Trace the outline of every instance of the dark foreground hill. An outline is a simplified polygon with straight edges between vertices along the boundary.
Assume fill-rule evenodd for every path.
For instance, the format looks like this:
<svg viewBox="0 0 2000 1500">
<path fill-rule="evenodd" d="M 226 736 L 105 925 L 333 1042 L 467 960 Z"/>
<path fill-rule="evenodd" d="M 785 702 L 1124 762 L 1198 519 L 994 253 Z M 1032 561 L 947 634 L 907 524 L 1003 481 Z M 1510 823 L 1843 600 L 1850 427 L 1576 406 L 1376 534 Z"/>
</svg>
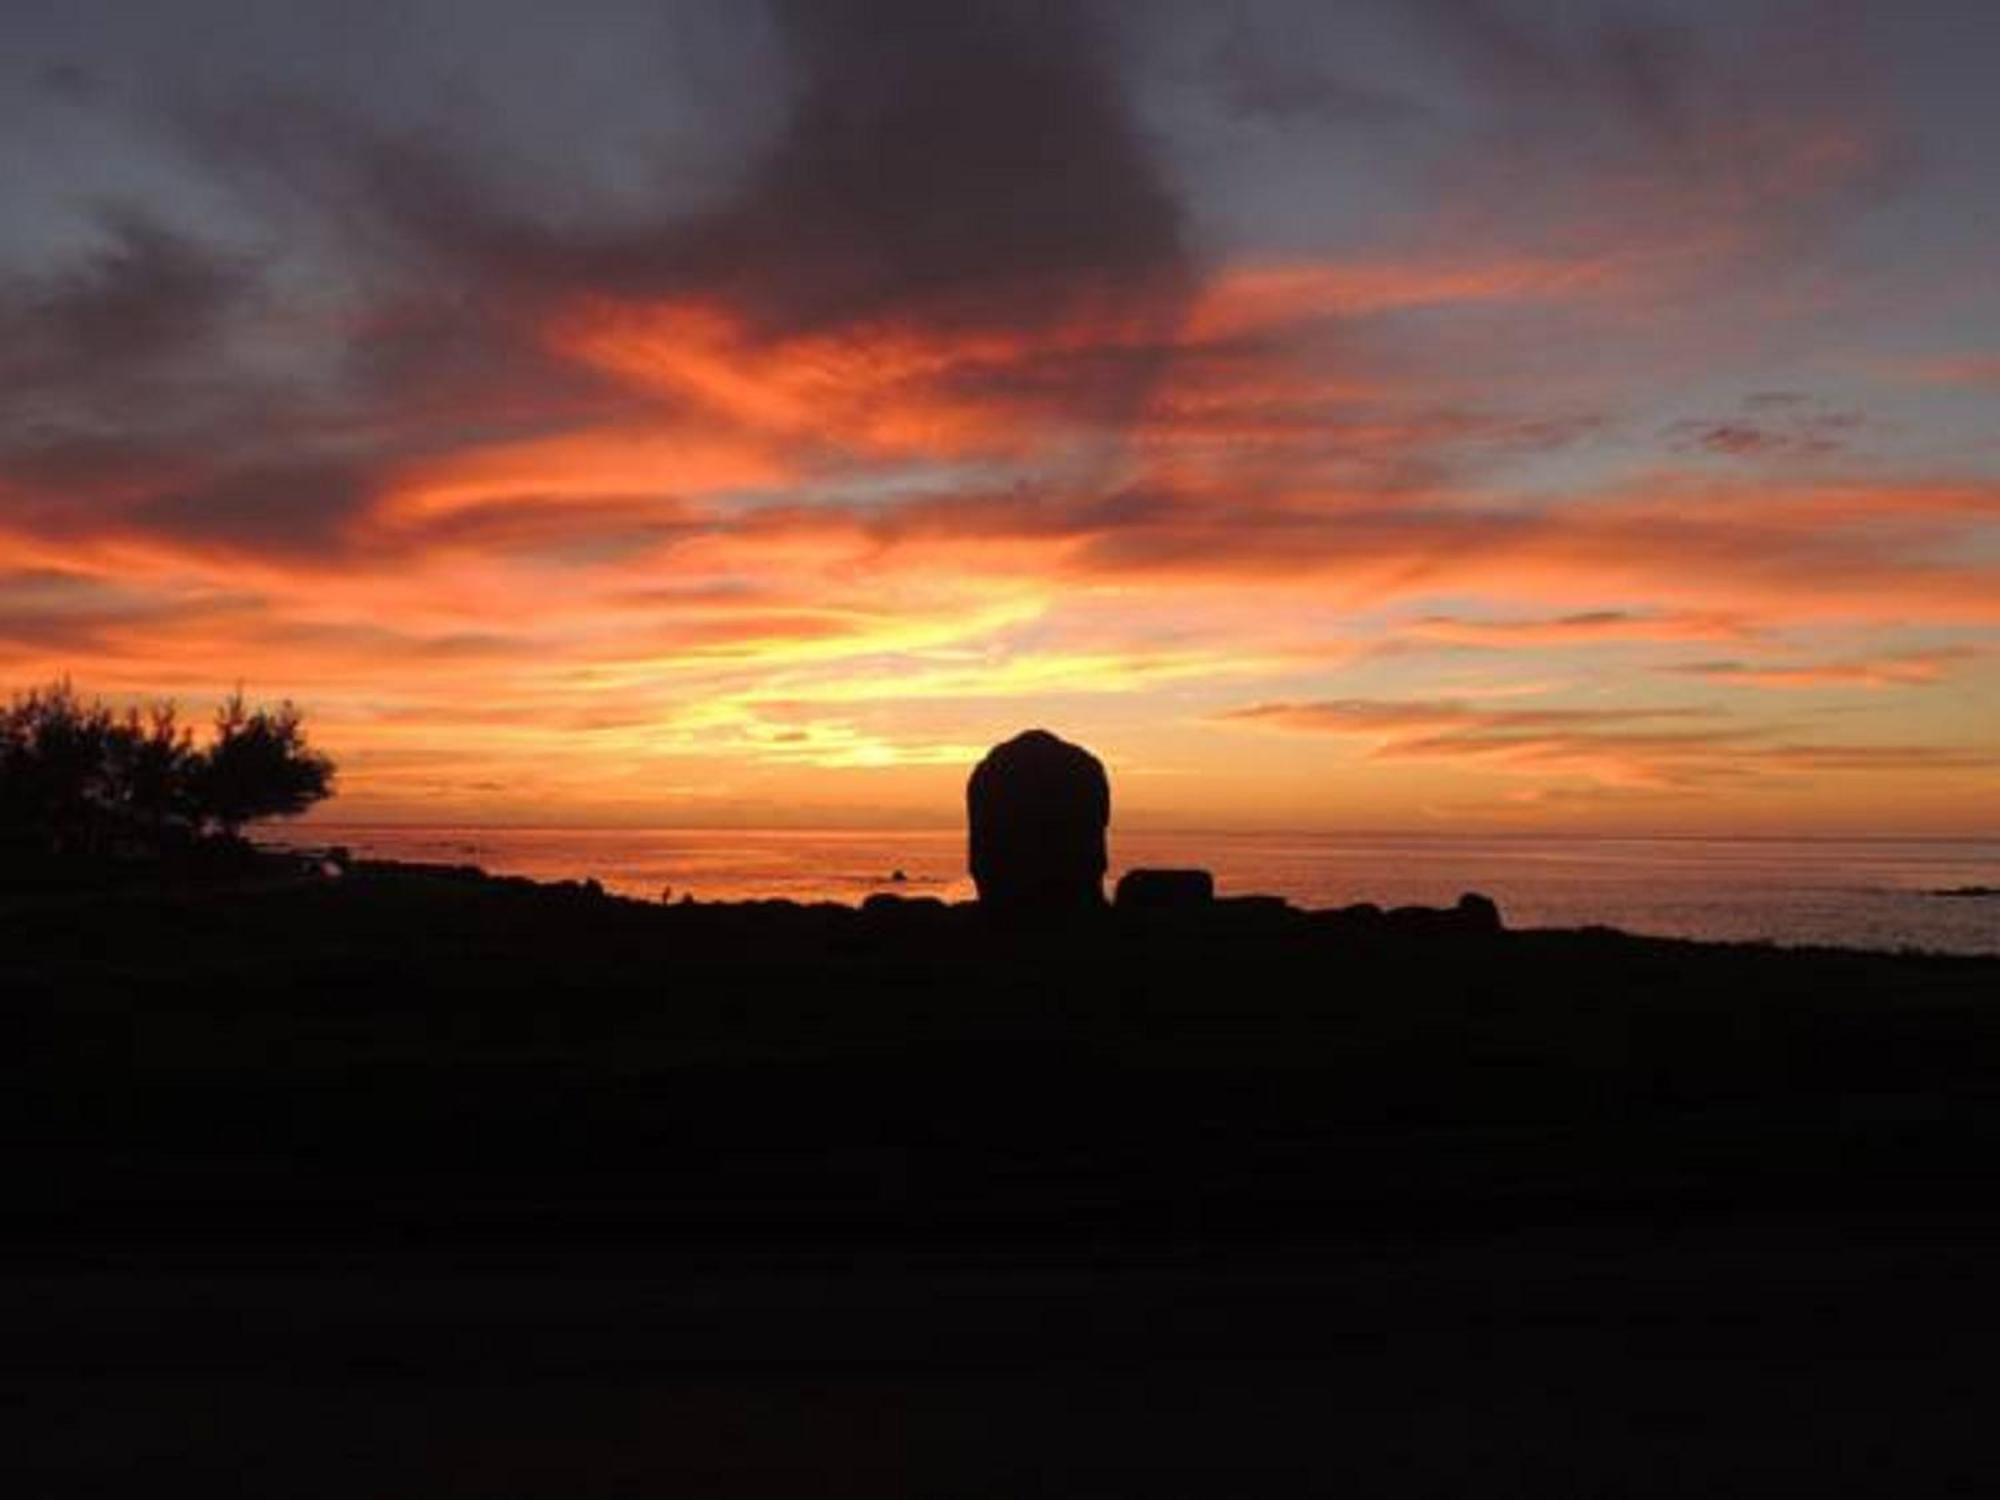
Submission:
<svg viewBox="0 0 2000 1500">
<path fill-rule="evenodd" d="M 2000 961 L 1683 944 L 1614 934 L 1486 931 L 1477 914 L 1307 914 L 1259 901 L 1033 933 L 994 926 L 969 907 L 642 906 L 572 889 L 378 868 L 333 881 L 276 877 L 202 891 L 15 893 L 6 914 L 6 1373 L 31 1493 L 193 1479 L 237 1493 L 465 1494 L 1126 1493 L 1857 1493 L 1970 1483 L 1985 1467 L 1986 1368 L 2000 1330 L 1993 1171 L 2000 1152 Z"/>
</svg>

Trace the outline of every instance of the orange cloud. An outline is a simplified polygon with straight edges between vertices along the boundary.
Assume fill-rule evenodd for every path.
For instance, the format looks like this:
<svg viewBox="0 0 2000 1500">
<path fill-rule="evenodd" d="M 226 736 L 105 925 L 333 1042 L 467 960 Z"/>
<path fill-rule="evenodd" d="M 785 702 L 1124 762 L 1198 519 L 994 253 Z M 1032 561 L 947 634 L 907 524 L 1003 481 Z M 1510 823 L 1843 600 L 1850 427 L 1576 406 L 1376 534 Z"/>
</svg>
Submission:
<svg viewBox="0 0 2000 1500">
<path fill-rule="evenodd" d="M 1971 648 L 1957 648 L 1870 658 L 1801 664 L 1758 664 L 1734 661 L 1688 663 L 1673 670 L 1714 681 L 1774 688 L 1815 688 L 1838 686 L 1872 688 L 1931 685 L 1940 681 L 1955 667 L 1982 654 Z"/>
<path fill-rule="evenodd" d="M 405 531 L 449 537 L 452 525 L 483 516 L 492 525 L 467 527 L 478 537 L 503 532 L 507 509 L 540 510 L 555 526 L 540 529 L 543 542 L 586 538 L 608 520 L 643 520 L 645 510 L 670 512 L 687 498 L 777 484 L 793 476 L 791 468 L 766 446 L 703 429 L 664 423 L 586 430 L 554 436 L 475 447 L 402 468 L 373 509 L 369 523 L 377 533 Z"/>
<path fill-rule="evenodd" d="M 1778 727 L 1728 724 L 1706 709 L 1495 708 L 1452 701 L 1336 700 L 1258 704 L 1221 713 L 1216 722 L 1366 740 L 1375 759 L 1463 761 L 1529 777 L 1573 777 L 1615 788 L 1699 788 L 1779 776 L 1821 773 L 1983 772 L 2000 767 L 2000 752 L 1945 744 L 1818 743 L 1786 741 Z M 1690 721 L 1695 728 L 1660 727 Z"/>
<path fill-rule="evenodd" d="M 1037 445 L 1059 432 L 1067 418 L 1087 416 L 1094 404 L 1092 393 L 1075 389 L 1090 373 L 1076 369 L 1045 393 L 1036 392 L 1035 372 L 1065 361 L 1086 362 L 1109 351 L 1143 347 L 1157 338 L 1155 313 L 1114 305 L 1073 307 L 1064 319 L 1016 329 L 935 325 L 898 317 L 781 335 L 760 332 L 751 321 L 720 304 L 682 300 L 642 303 L 587 299 L 551 321 L 546 336 L 559 353 L 721 424 L 796 448 L 882 456 L 943 456 Z M 1065 397 L 1084 397 L 1068 410 Z"/>
<path fill-rule="evenodd" d="M 1398 628 L 1401 636 L 1453 645 L 1498 649 L 1528 646 L 1568 647 L 1605 642 L 1709 640 L 1740 640 L 1758 633 L 1741 615 L 1647 610 L 1597 609 L 1552 617 L 1501 619 L 1474 619 L 1430 614 Z"/>
<path fill-rule="evenodd" d="M 1942 355 L 1930 359 L 1884 362 L 1881 367 L 1897 377 L 1922 384 L 1958 387 L 1974 390 L 1988 390 L 2000 386 L 2000 355 Z"/>
<path fill-rule="evenodd" d="M 1600 258 L 1568 259 L 1524 256 L 1489 260 L 1376 261 L 1271 263 L 1227 268 L 1206 285 L 1190 311 L 1183 341 L 1194 344 L 1228 341 L 1325 320 L 1463 303 L 1569 300 L 1606 296 L 1629 282 L 1628 268 Z"/>
<path fill-rule="evenodd" d="M 1170 492 L 1151 499 L 1144 519 L 1116 526 L 1094 524 L 1090 507 L 1078 507 L 1070 568 L 1088 576 L 1234 587 L 1248 580 L 1327 587 L 1356 607 L 1427 595 L 1476 594 L 1495 601 L 1592 606 L 1611 596 L 1645 600 L 1647 610 L 1733 617 L 1762 622 L 1832 620 L 2000 624 L 2000 563 L 1967 546 L 2000 507 L 2000 490 L 1992 487 L 1858 486 L 1788 493 L 1708 489 L 1664 483 L 1656 490 L 1560 503 L 1480 503 L 1443 494 L 1302 494 L 1256 499 Z M 956 518 L 967 528 L 1004 523 L 969 505 Z"/>
</svg>

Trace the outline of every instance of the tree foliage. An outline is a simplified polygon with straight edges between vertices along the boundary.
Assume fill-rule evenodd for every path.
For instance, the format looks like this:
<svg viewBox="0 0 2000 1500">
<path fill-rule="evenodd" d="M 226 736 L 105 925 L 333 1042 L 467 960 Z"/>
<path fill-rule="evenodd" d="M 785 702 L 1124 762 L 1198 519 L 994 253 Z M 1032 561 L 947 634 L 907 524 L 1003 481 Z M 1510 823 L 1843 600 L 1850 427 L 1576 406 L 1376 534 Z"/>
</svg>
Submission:
<svg viewBox="0 0 2000 1500">
<path fill-rule="evenodd" d="M 287 701 L 274 710 L 248 708 L 239 691 L 223 702 L 214 719 L 214 740 L 202 758 L 196 779 L 197 801 L 203 813 L 232 835 L 248 822 L 267 817 L 296 815 L 331 793 L 333 763 L 306 743 L 299 711 Z"/>
<path fill-rule="evenodd" d="M 332 792 L 334 766 L 306 740 L 300 712 L 288 702 L 274 709 L 248 707 L 239 691 L 226 700 L 216 715 L 209 743 L 199 748 L 170 701 L 116 711 L 97 700 L 85 701 L 66 680 L 16 696 L 0 713 L 0 848 L 18 855 L 105 857 L 156 855 L 218 833 L 231 838 L 256 819 L 300 813 Z"/>
</svg>

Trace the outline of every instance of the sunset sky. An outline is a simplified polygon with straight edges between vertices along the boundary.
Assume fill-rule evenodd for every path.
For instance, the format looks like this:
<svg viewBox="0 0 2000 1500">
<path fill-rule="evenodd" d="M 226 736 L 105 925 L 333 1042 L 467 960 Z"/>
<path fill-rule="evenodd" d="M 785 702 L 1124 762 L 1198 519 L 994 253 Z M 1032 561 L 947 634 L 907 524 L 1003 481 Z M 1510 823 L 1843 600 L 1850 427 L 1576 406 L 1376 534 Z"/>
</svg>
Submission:
<svg viewBox="0 0 2000 1500">
<path fill-rule="evenodd" d="M 2000 817 L 2000 7 L 1959 1 L 1601 5 L 1588 0 L 1020 4 L 887 0 L 277 3 L 0 1 L 0 689 L 64 676 L 105 697 L 294 698 L 341 769 L 340 819 L 685 824 L 952 823 L 968 765 L 997 738 L 1045 724 L 1107 759 L 1121 825 L 1994 834 Z"/>
</svg>

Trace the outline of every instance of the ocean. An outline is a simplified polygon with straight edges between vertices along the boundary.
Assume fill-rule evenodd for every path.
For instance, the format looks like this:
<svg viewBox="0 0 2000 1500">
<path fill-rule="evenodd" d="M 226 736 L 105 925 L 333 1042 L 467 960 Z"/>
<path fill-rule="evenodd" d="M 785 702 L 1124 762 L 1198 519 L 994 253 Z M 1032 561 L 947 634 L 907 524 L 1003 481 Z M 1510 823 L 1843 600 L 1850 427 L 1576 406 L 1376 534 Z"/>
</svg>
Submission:
<svg viewBox="0 0 2000 1500">
<path fill-rule="evenodd" d="M 1598 924 L 1662 936 L 2000 954 L 2000 897 L 1953 898 L 1936 893 L 1955 887 L 2000 885 L 2000 841 L 1700 838 L 1113 832 L 1112 877 L 1133 866 L 1202 866 L 1215 872 L 1219 894 L 1277 894 L 1303 906 L 1447 904 L 1469 889 L 1494 897 L 1511 927 L 1569 927 Z M 729 900 L 763 898 L 857 902 L 878 889 L 964 900 L 971 896 L 962 831 L 695 830 L 361 826 L 319 822 L 294 830 L 291 843 L 347 845 L 357 856 L 478 865 L 491 872 L 543 879 L 595 878 L 610 890 L 644 899 Z"/>
</svg>

